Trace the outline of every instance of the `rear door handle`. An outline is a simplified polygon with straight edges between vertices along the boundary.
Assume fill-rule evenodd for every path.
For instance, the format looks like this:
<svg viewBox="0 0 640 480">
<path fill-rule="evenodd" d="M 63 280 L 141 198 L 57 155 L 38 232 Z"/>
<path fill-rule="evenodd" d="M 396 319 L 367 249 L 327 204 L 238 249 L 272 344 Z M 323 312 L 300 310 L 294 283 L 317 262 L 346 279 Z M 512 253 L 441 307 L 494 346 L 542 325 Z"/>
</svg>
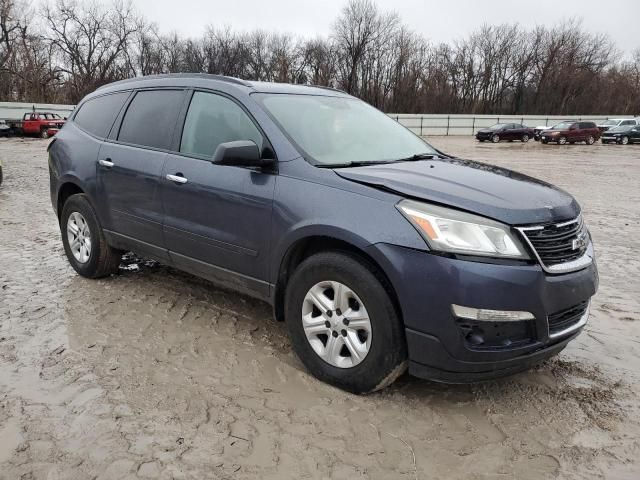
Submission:
<svg viewBox="0 0 640 480">
<path fill-rule="evenodd" d="M 184 184 L 188 182 L 187 178 L 186 178 L 179 174 L 177 175 L 166 174 L 166 179 L 175 183 L 182 184 Z"/>
<path fill-rule="evenodd" d="M 104 166 L 102 167 L 110 168 L 114 166 L 114 164 L 109 157 L 106 159 L 101 159 L 98 161 L 99 165 Z"/>
</svg>

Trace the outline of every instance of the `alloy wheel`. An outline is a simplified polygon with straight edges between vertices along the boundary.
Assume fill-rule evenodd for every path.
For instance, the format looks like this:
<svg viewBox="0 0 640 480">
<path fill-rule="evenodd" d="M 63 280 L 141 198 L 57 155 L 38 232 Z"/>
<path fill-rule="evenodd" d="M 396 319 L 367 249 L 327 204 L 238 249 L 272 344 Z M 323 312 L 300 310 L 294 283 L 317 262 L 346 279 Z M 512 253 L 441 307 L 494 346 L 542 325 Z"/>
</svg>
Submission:
<svg viewBox="0 0 640 480">
<path fill-rule="evenodd" d="M 625 136 L 623 138 L 622 136 L 621 142 L 623 145 L 627 145 L 629 142 L 629 138 Z"/>
<path fill-rule="evenodd" d="M 318 283 L 309 289 L 303 300 L 302 311 L 302 324 L 307 339 L 314 352 L 327 363 L 338 368 L 351 368 L 362 362 L 368 354 L 371 346 L 372 330 L 369 315 L 363 303 L 353 290 L 346 285 L 336 281 L 329 280 Z"/>
<path fill-rule="evenodd" d="M 84 217 L 78 212 L 73 212 L 69 217 L 67 223 L 67 235 L 69 247 L 75 259 L 80 263 L 84 264 L 89 260 L 91 253 L 91 237 L 89 227 Z"/>
<path fill-rule="evenodd" d="M 500 137 L 496 134 L 492 136 L 492 142 L 494 143 L 498 143 L 500 141 Z"/>
<path fill-rule="evenodd" d="M 558 141 L 558 142 L 560 145 L 564 145 L 568 142 L 567 141 L 566 137 L 560 137 Z"/>
</svg>

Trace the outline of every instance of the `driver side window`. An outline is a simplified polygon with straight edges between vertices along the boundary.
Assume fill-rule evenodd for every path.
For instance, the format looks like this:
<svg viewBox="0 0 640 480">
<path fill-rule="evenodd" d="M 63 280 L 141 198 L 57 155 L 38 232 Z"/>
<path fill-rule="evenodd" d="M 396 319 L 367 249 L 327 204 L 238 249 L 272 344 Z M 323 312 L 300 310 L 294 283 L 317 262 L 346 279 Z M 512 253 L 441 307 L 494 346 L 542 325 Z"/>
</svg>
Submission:
<svg viewBox="0 0 640 480">
<path fill-rule="evenodd" d="M 242 108 L 233 101 L 221 95 L 203 92 L 194 92 L 186 118 L 181 139 L 180 152 L 208 157 L 212 157 L 219 144 L 227 142 L 242 140 L 253 140 L 262 151 L 263 146 L 263 138 L 261 133 Z"/>
</svg>

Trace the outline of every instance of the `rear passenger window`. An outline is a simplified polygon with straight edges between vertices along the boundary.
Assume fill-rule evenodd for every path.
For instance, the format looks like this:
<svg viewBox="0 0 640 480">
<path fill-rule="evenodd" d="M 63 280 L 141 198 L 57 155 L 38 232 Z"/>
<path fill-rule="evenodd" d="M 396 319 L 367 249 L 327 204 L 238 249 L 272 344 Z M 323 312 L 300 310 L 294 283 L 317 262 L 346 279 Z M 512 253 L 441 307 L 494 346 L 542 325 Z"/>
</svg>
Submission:
<svg viewBox="0 0 640 480">
<path fill-rule="evenodd" d="M 122 142 L 162 149 L 167 149 L 171 146 L 172 135 L 183 99 L 183 90 L 156 90 L 152 91 L 139 91 L 129 105 L 122 122 L 117 140 Z"/>
<path fill-rule="evenodd" d="M 622 126 L 630 125 L 634 125 L 636 124 L 635 120 L 626 120 L 622 122 L 621 123 Z"/>
<path fill-rule="evenodd" d="M 91 99 L 84 103 L 74 117 L 73 121 L 86 131 L 100 138 L 105 138 L 108 134 L 115 119 L 129 94 L 129 92 L 120 92 L 106 95 Z"/>
<path fill-rule="evenodd" d="M 183 129 L 180 152 L 211 157 L 220 143 L 241 140 L 253 140 L 262 151 L 263 138 L 261 133 L 243 109 L 233 101 L 223 96 L 215 94 L 202 92 L 195 92 L 191 101 Z"/>
</svg>

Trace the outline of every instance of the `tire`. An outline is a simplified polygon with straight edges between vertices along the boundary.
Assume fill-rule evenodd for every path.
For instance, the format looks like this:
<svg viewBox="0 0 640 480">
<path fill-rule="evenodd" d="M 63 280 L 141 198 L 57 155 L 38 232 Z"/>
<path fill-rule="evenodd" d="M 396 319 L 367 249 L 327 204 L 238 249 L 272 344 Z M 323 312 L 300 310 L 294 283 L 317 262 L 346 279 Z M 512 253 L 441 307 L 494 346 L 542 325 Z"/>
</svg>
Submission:
<svg viewBox="0 0 640 480">
<path fill-rule="evenodd" d="M 528 134 L 524 134 L 521 139 L 521 140 L 523 143 L 527 143 L 528 142 L 530 138 Z"/>
<path fill-rule="evenodd" d="M 482 143 L 486 140 L 483 139 L 478 139 L 479 142 Z"/>
<path fill-rule="evenodd" d="M 122 252 L 112 248 L 107 243 L 103 232 L 93 208 L 84 194 L 77 194 L 69 197 L 63 207 L 60 219 L 60 225 L 63 244 L 69 262 L 76 272 L 85 278 L 101 278 L 117 272 L 121 260 Z M 80 259 L 76 256 L 78 252 L 74 254 L 69 237 L 70 219 L 73 215 L 72 224 L 81 225 L 86 225 L 86 231 L 82 227 L 78 228 L 84 232 L 82 236 L 85 240 L 89 238 L 88 258 L 82 260 L 86 249 L 80 249 Z"/>
<path fill-rule="evenodd" d="M 591 134 L 590 136 L 588 136 L 585 142 L 588 145 L 593 145 L 595 142 L 595 136 L 594 138 Z"/>
<path fill-rule="evenodd" d="M 491 141 L 494 143 L 498 143 L 500 142 L 500 138 L 499 135 L 495 134 L 491 137 Z"/>
<path fill-rule="evenodd" d="M 0 185 L 2 184 L 3 180 L 3 170 L 1 164 L 0 166 Z"/>
<path fill-rule="evenodd" d="M 376 391 L 389 385 L 407 369 L 407 349 L 403 326 L 384 280 L 373 267 L 366 262 L 348 254 L 336 251 L 315 254 L 302 262 L 289 280 L 285 295 L 285 318 L 294 351 L 312 375 L 323 381 L 353 393 L 366 393 Z M 331 293 L 332 285 L 337 285 L 348 293 L 343 298 L 348 298 L 348 313 L 341 318 L 342 313 L 326 294 Z M 344 323 L 344 318 L 358 313 L 362 307 L 369 322 L 369 333 L 364 335 L 365 330 L 357 330 Z M 345 342 L 348 337 L 353 344 L 355 338 L 360 342 L 369 342 L 360 358 L 351 354 Z M 303 325 L 303 315 L 308 316 L 309 327 L 315 330 L 308 336 Z M 315 291 L 314 298 L 322 297 L 322 302 L 309 301 L 311 291 Z M 324 305 L 331 315 L 322 314 L 317 304 Z M 330 355 L 329 347 L 336 344 L 336 355 Z M 325 352 L 326 360 L 318 353 L 318 349 Z M 361 318 L 357 320 L 359 325 L 367 322 Z M 310 313 L 304 314 L 305 308 Z M 356 317 L 351 316 L 353 323 Z"/>
<path fill-rule="evenodd" d="M 560 145 L 565 145 L 567 142 L 567 138 L 563 136 L 559 138 L 557 142 Z"/>
<path fill-rule="evenodd" d="M 49 137 L 48 131 L 46 128 L 41 130 L 40 137 L 42 139 L 48 139 Z"/>
<path fill-rule="evenodd" d="M 543 139 L 542 138 L 541 143 L 546 145 L 547 143 L 548 145 L 548 140 Z"/>
<path fill-rule="evenodd" d="M 626 145 L 629 144 L 629 137 L 625 136 L 623 136 L 620 141 L 620 142 L 622 145 Z"/>
</svg>

